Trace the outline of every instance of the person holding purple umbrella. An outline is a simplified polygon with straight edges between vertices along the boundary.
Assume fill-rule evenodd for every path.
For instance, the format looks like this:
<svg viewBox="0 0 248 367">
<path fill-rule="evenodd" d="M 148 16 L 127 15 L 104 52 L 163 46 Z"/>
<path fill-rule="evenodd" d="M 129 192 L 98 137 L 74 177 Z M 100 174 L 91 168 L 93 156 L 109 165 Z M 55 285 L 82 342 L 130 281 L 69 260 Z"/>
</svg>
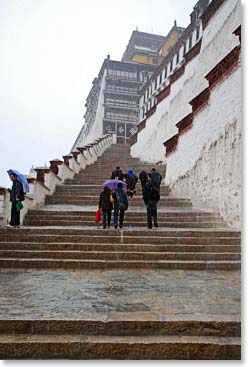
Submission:
<svg viewBox="0 0 248 367">
<path fill-rule="evenodd" d="M 102 211 L 102 219 L 103 229 L 106 229 L 106 227 L 110 228 L 111 218 L 111 213 L 113 209 L 113 205 L 111 199 L 112 197 L 110 188 L 107 186 L 106 185 L 100 195 L 99 200 L 99 209 L 103 210 Z"/>
<path fill-rule="evenodd" d="M 12 202 L 11 213 L 11 219 L 10 223 L 5 227 L 9 228 L 15 228 L 20 227 L 20 210 L 22 206 L 21 202 L 25 200 L 24 194 L 23 185 L 18 179 L 17 174 L 11 171 L 10 170 L 9 175 L 9 176 L 12 182 L 13 182 L 11 191 L 10 196 L 10 201 Z"/>
</svg>

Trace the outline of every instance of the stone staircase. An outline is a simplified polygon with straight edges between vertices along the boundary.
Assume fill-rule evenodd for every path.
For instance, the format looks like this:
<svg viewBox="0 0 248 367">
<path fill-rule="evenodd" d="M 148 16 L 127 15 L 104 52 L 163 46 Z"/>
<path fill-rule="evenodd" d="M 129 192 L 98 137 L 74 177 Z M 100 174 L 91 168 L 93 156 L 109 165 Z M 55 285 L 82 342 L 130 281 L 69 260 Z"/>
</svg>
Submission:
<svg viewBox="0 0 248 367">
<path fill-rule="evenodd" d="M 95 319 L 79 321 L 66 320 L 58 321 L 51 320 L 27 321 L 16 321 L 0 322 L 0 333 L 4 331 L 4 335 L 0 341 L 0 358 L 5 359 L 6 355 L 13 356 L 17 359 L 45 359 L 72 359 L 181 359 L 185 360 L 204 359 L 240 359 L 240 339 L 235 335 L 240 334 L 240 323 L 230 322 L 174 320 L 160 321 L 153 318 L 139 318 L 132 320 L 123 318 L 120 320 L 103 321 Z"/>
<path fill-rule="evenodd" d="M 162 272 L 175 271 L 175 283 L 179 270 L 192 277 L 192 272 L 197 272 L 196 279 L 207 272 L 225 277 L 240 272 L 240 232 L 228 228 L 217 213 L 192 207 L 191 199 L 187 198 L 176 198 L 171 196 L 168 187 L 161 185 L 161 199 L 158 206 L 158 218 L 159 228 L 146 229 L 146 211 L 138 183 L 136 195 L 129 201 L 130 205 L 125 217 L 124 228 L 104 230 L 101 225 L 93 223 L 103 182 L 108 179 L 113 169 L 118 165 L 126 172 L 132 168 L 137 175 L 143 169 L 149 172 L 154 165 L 130 157 L 128 146 L 116 144 L 106 150 L 96 163 L 79 172 L 74 178 L 57 187 L 55 193 L 47 198 L 43 207 L 29 210 L 22 228 L 11 230 L 0 227 L 0 268 L 4 271 L 28 271 L 33 273 L 38 270 L 44 274 L 52 270 L 55 278 L 60 271 L 91 272 L 92 276 L 100 271 L 104 274 L 125 270 L 125 274 L 133 275 L 132 271 L 145 272 L 153 271 L 155 278 Z M 65 312 L 57 316 L 52 313 L 48 317 L 30 318 L 0 318 L 0 358 L 31 358 L 102 359 L 106 358 L 119 359 L 240 359 L 240 317 L 232 315 L 204 315 L 203 309 L 199 315 L 166 314 L 163 318 L 157 309 L 160 300 L 152 312 L 133 308 L 130 313 L 117 312 L 112 318 L 103 313 L 92 313 L 71 319 Z M 164 166 L 156 165 L 157 170 L 164 176 Z M 171 296 L 176 297 L 172 291 Z"/>
</svg>

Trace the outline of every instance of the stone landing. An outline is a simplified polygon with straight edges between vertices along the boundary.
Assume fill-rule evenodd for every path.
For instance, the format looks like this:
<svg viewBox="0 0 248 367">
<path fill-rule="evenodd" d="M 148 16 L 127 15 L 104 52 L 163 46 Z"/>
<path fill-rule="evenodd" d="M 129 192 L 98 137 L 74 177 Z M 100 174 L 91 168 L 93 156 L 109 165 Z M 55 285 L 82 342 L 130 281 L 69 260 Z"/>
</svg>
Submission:
<svg viewBox="0 0 248 367">
<path fill-rule="evenodd" d="M 171 197 L 169 187 L 161 185 L 161 199 L 158 206 L 158 218 L 159 228 L 147 229 L 145 209 L 139 184 L 125 217 L 123 230 L 115 230 L 112 222 L 110 230 L 103 230 L 101 225 L 95 225 L 94 218 L 102 183 L 107 179 L 114 168 L 119 164 L 125 171 L 132 167 L 137 174 L 143 169 L 150 171 L 153 165 L 131 158 L 127 147 L 116 144 L 107 149 L 95 164 L 78 173 L 74 178 L 57 187 L 55 193 L 47 198 L 44 207 L 29 210 L 22 228 L 10 230 L 0 227 L 0 359 L 185 359 L 216 359 L 241 359 L 240 322 L 240 271 L 241 261 L 240 232 L 228 228 L 219 215 L 206 208 L 193 208 L 190 198 Z M 164 177 L 164 166 L 156 167 Z"/>
<path fill-rule="evenodd" d="M 71 359 L 214 359 L 240 359 L 240 277 L 238 272 L 228 271 L 191 271 L 175 270 L 171 271 L 161 270 L 128 270 L 39 271 L 27 270 L 1 270 L 0 275 L 0 359 L 35 359 L 50 359 L 54 358 Z"/>
</svg>

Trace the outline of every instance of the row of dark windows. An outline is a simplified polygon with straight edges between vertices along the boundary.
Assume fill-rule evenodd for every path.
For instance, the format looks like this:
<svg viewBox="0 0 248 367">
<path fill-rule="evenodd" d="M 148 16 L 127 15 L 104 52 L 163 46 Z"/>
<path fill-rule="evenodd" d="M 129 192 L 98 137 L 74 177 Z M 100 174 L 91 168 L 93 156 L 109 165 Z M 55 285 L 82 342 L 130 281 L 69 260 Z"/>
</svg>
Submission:
<svg viewBox="0 0 248 367">
<path fill-rule="evenodd" d="M 117 92 L 133 94 L 137 94 L 137 88 L 131 88 L 123 86 L 113 85 L 109 85 L 111 84 L 107 85 L 106 90 L 113 91 L 113 92 Z"/>
<path fill-rule="evenodd" d="M 162 71 L 159 77 L 155 79 L 155 88 L 153 89 L 157 90 L 157 89 L 162 82 L 163 77 L 163 73 Z M 152 86 L 150 85 L 147 91 L 147 97 L 145 98 L 149 98 L 152 94 Z M 198 41 L 200 33 L 200 27 L 198 26 L 196 30 L 196 42 Z M 180 63 L 179 62 L 180 56 L 180 50 L 179 50 L 176 55 L 176 64 Z M 192 33 L 191 36 L 189 38 L 189 45 L 188 49 L 189 51 L 192 47 Z M 164 72 L 164 80 L 167 76 L 168 66 L 168 63 L 165 67 Z M 172 72 L 173 68 L 173 60 L 170 61 L 169 72 Z M 187 43 L 185 43 L 184 46 L 183 52 L 183 56 L 186 54 L 187 50 Z"/>
<path fill-rule="evenodd" d="M 122 77 L 124 78 L 133 79 L 137 79 L 137 72 L 132 72 L 121 70 L 119 70 L 109 69 L 108 72 L 109 75 L 111 75 L 122 78 Z"/>
</svg>

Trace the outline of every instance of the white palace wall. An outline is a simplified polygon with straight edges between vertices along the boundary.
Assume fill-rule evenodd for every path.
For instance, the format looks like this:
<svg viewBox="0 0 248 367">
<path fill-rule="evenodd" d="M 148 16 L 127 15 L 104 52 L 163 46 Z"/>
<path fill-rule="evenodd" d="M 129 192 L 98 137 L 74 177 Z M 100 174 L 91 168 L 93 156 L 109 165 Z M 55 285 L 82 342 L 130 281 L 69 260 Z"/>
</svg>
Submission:
<svg viewBox="0 0 248 367">
<path fill-rule="evenodd" d="M 211 208 L 220 212 L 223 218 L 232 226 L 236 228 L 240 228 L 241 162 L 241 69 L 240 64 L 214 86 L 211 90 L 209 99 L 206 105 L 194 114 L 192 127 L 178 136 L 178 142 L 175 149 L 166 158 L 163 143 L 177 134 L 179 129 L 174 125 L 192 112 L 192 106 L 188 103 L 210 85 L 205 76 L 239 44 L 239 38 L 232 33 L 241 25 L 241 5 L 239 0 L 226 0 L 211 18 L 202 34 L 201 47 L 200 53 L 185 65 L 185 71 L 171 86 L 170 94 L 156 105 L 156 111 L 146 121 L 145 127 L 137 134 L 137 142 L 131 146 L 131 155 L 147 161 L 163 161 L 166 166 L 166 175 L 165 182 L 170 185 L 172 194 L 191 198 L 194 205 Z"/>
<path fill-rule="evenodd" d="M 184 134 L 180 136 L 176 150 L 166 160 L 167 165 L 166 184 L 170 185 L 173 194 L 179 196 L 187 196 L 191 198 L 194 205 L 204 208 L 207 207 L 219 211 L 224 220 L 234 227 L 240 228 L 241 196 L 241 90 L 240 86 L 241 68 L 239 67 L 233 73 L 213 90 L 210 97 L 208 106 L 202 110 L 195 116 L 192 128 Z"/>
</svg>

